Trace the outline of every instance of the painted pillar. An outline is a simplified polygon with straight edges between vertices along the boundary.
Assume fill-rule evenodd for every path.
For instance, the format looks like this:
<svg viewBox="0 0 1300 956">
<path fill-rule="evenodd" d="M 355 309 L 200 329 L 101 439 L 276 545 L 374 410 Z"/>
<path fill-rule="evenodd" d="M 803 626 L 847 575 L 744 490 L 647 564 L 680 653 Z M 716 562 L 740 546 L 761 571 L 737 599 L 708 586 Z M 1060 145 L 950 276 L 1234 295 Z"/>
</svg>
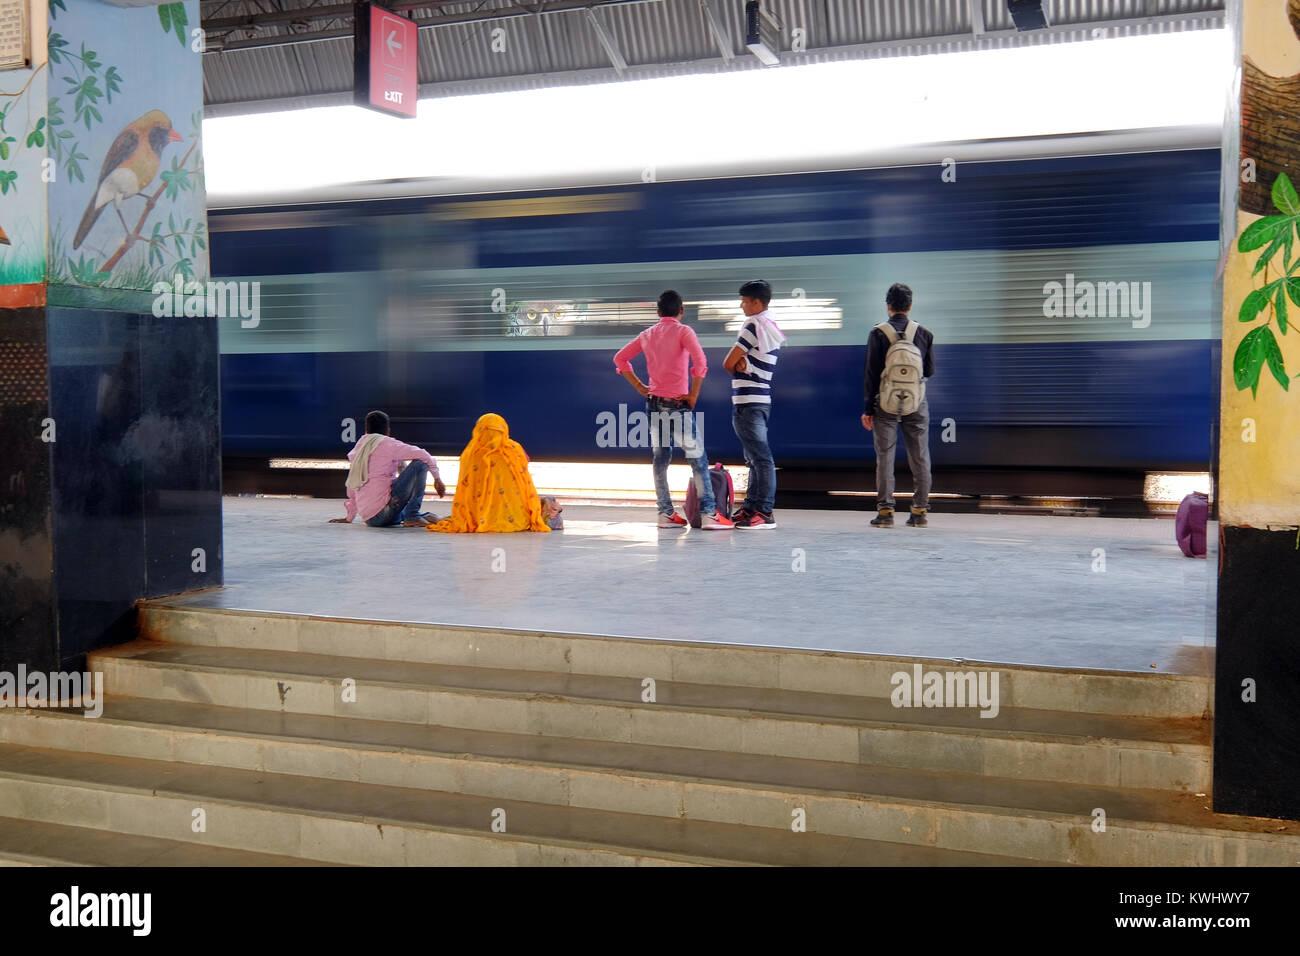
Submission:
<svg viewBox="0 0 1300 956">
<path fill-rule="evenodd" d="M 202 315 L 171 317 L 173 297 L 156 295 L 155 288 L 209 278 L 201 137 L 202 69 L 197 0 L 153 6 L 120 7 L 96 0 L 25 0 L 29 31 L 27 63 L 0 50 L 0 454 L 0 671 L 72 669 L 93 648 L 129 638 L 136 599 L 221 583 L 219 387 L 216 320 Z"/>
<path fill-rule="evenodd" d="M 1239 44 L 1240 69 L 1226 128 L 1223 217 L 1227 256 L 1223 279 L 1221 406 L 1218 504 L 1221 540 L 1218 591 L 1214 749 L 1214 808 L 1218 811 L 1300 819 L 1300 326 L 1300 56 L 1300 0 L 1235 0 L 1229 4 L 1229 20 Z"/>
</svg>

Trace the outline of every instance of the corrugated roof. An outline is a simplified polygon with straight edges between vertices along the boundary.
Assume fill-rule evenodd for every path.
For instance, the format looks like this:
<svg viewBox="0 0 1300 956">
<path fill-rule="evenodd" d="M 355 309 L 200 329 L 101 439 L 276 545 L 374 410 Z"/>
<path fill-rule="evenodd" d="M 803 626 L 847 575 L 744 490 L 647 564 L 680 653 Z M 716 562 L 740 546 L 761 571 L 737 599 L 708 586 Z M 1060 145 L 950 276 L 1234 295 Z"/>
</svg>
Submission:
<svg viewBox="0 0 1300 956">
<path fill-rule="evenodd" d="M 780 65 L 766 68 L 744 48 L 744 0 L 585 0 L 594 18 L 612 39 L 627 69 L 614 68 L 586 11 L 573 0 L 431 0 L 428 6 L 401 11 L 422 24 L 450 17 L 476 21 L 423 26 L 419 32 L 420 96 L 454 95 L 748 69 L 771 69 L 816 62 L 1080 41 L 1097 35 L 1120 36 L 1222 27 L 1225 0 L 1044 0 L 1051 28 L 1018 34 L 1004 0 L 764 0 L 764 6 L 782 23 Z M 203 23 L 209 34 L 204 61 L 205 98 L 209 116 L 351 102 L 353 80 L 351 18 L 336 0 L 280 0 L 280 12 L 270 13 L 256 0 L 201 0 Z M 704 11 L 711 5 L 732 56 L 725 60 Z M 792 50 L 795 28 L 802 31 L 803 50 Z M 233 18 L 246 18 L 246 24 L 231 26 Z"/>
</svg>

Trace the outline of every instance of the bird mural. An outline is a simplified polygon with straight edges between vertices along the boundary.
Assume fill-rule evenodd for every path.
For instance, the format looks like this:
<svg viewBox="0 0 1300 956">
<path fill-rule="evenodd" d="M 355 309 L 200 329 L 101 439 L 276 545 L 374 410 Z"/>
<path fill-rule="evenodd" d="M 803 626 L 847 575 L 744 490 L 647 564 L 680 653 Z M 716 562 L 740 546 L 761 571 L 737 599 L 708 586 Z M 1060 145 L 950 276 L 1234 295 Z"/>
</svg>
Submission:
<svg viewBox="0 0 1300 956">
<path fill-rule="evenodd" d="M 128 236 L 132 232 L 120 210 L 123 201 L 142 192 L 155 178 L 159 169 L 162 151 L 169 144 L 183 139 L 172 127 L 171 120 L 163 111 L 154 109 L 127 125 L 114 140 L 105 158 L 96 187 L 96 191 L 84 213 L 74 238 L 72 248 L 77 249 L 84 241 L 105 207 L 111 202 Z"/>
</svg>

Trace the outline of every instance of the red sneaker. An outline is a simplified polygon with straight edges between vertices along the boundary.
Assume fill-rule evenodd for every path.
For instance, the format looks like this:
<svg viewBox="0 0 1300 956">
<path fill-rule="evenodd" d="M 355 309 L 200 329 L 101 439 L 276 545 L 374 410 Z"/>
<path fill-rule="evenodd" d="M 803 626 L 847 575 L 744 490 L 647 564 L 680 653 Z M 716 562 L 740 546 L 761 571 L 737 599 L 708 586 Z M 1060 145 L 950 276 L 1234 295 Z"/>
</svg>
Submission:
<svg viewBox="0 0 1300 956">
<path fill-rule="evenodd" d="M 718 512 L 711 516 L 701 515 L 701 528 L 704 530 L 727 530 L 735 527 L 735 523 L 729 518 Z"/>
<path fill-rule="evenodd" d="M 772 514 L 764 514 L 760 512 L 756 512 L 747 514 L 743 521 L 736 521 L 736 527 L 740 529 L 771 529 L 776 527 L 776 523 Z"/>
<path fill-rule="evenodd" d="M 658 520 L 658 527 L 662 529 L 667 528 L 687 527 L 688 523 L 681 515 L 674 511 L 671 515 L 666 515 L 660 514 Z"/>
</svg>

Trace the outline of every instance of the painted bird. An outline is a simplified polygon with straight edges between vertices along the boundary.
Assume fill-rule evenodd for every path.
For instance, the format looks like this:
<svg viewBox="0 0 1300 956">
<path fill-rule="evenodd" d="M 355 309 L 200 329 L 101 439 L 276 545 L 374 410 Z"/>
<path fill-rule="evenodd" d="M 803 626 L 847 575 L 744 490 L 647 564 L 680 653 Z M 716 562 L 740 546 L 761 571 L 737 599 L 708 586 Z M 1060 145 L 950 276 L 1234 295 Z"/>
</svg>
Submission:
<svg viewBox="0 0 1300 956">
<path fill-rule="evenodd" d="M 111 201 L 128 235 L 131 231 L 121 213 L 121 205 L 124 200 L 138 194 L 150 184 L 158 173 L 162 151 L 170 142 L 178 142 L 183 139 L 172 127 L 171 121 L 165 113 L 155 108 L 125 127 L 113 142 L 104 161 L 97 185 L 97 191 L 88 205 L 75 235 L 72 248 L 77 249 L 85 239 L 105 206 Z"/>
</svg>

